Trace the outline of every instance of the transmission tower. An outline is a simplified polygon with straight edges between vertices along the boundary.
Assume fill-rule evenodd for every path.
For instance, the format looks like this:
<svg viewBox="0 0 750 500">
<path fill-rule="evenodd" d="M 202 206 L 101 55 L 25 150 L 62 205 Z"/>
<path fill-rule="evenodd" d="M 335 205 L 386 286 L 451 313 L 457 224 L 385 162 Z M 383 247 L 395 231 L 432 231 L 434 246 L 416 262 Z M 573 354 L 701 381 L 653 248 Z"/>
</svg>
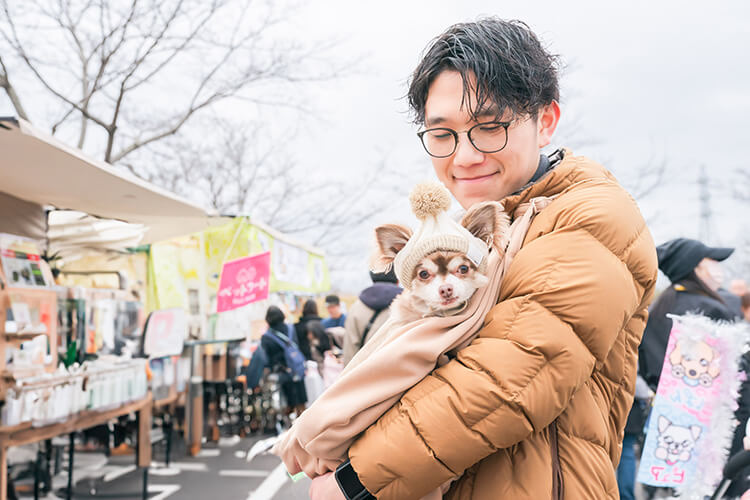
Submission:
<svg viewBox="0 0 750 500">
<path fill-rule="evenodd" d="M 700 212 L 699 235 L 700 240 L 707 244 L 711 244 L 711 221 L 712 217 L 710 188 L 709 183 L 709 179 L 706 173 L 705 165 L 701 165 L 698 181 L 700 192 L 699 196 L 700 204 Z"/>
</svg>

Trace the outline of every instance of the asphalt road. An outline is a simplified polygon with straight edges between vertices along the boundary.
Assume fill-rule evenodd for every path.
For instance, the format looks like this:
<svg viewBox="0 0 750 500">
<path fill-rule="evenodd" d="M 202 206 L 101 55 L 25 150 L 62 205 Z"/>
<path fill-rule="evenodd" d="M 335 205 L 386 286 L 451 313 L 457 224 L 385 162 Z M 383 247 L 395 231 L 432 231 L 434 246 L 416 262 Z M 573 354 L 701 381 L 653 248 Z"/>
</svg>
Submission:
<svg viewBox="0 0 750 500">
<path fill-rule="evenodd" d="M 234 438 L 221 438 L 218 443 L 206 443 L 197 457 L 187 457 L 182 446 L 177 445 L 169 468 L 165 468 L 163 448 L 157 446 L 154 451 L 154 462 L 149 472 L 148 485 L 148 497 L 152 500 L 201 500 L 214 498 L 224 500 L 308 500 L 309 480 L 303 479 L 295 484 L 289 479 L 278 458 L 270 455 L 260 455 L 247 462 L 247 453 L 258 438 Z M 74 493 L 74 499 L 100 498 L 141 499 L 143 472 L 134 468 L 134 456 L 110 457 L 103 466 L 102 455 L 77 452 L 75 457 L 74 478 L 77 478 Z M 55 488 L 63 487 L 67 480 L 67 471 L 63 471 L 54 481 Z M 62 497 L 50 493 L 45 499 L 52 500 Z M 33 497 L 20 496 L 25 500 Z"/>
</svg>

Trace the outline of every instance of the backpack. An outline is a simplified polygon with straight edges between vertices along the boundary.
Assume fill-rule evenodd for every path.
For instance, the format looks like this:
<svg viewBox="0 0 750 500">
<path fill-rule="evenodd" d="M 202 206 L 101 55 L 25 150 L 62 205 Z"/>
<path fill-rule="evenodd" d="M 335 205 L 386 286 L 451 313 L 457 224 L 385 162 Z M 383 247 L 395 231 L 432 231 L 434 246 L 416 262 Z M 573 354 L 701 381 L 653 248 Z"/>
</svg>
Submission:
<svg viewBox="0 0 750 500">
<path fill-rule="evenodd" d="M 269 330 L 268 336 L 283 349 L 287 367 L 290 369 L 294 381 L 299 381 L 304 379 L 305 373 L 305 363 L 306 359 L 294 341 L 282 333 L 275 330 Z"/>
</svg>

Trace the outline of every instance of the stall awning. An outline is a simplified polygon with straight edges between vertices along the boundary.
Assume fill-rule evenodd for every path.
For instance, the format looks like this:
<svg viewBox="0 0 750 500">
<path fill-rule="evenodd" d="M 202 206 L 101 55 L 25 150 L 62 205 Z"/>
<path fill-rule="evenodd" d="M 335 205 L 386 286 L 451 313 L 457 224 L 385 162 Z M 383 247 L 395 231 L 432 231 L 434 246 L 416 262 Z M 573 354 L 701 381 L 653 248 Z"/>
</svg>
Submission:
<svg viewBox="0 0 750 500">
<path fill-rule="evenodd" d="M 148 243 L 199 231 L 225 221 L 212 219 L 211 214 L 202 208 L 172 193 L 119 170 L 108 164 L 89 157 L 79 150 L 64 144 L 51 135 L 36 128 L 22 120 L 0 117 L 0 191 L 29 202 L 84 212 L 100 217 L 144 225 L 148 228 L 143 242 Z"/>
</svg>

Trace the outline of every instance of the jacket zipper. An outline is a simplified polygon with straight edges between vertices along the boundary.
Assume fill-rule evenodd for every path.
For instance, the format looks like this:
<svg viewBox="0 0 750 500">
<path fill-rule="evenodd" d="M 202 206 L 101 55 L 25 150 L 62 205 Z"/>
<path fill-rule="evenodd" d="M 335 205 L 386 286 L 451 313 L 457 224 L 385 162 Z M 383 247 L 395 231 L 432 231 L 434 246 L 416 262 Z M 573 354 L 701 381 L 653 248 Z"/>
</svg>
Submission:
<svg viewBox="0 0 750 500">
<path fill-rule="evenodd" d="M 549 435 L 552 460 L 552 500 L 563 500 L 564 496 L 564 487 L 560 461 L 559 457 L 558 438 L 557 420 L 552 422 L 549 428 Z"/>
</svg>

